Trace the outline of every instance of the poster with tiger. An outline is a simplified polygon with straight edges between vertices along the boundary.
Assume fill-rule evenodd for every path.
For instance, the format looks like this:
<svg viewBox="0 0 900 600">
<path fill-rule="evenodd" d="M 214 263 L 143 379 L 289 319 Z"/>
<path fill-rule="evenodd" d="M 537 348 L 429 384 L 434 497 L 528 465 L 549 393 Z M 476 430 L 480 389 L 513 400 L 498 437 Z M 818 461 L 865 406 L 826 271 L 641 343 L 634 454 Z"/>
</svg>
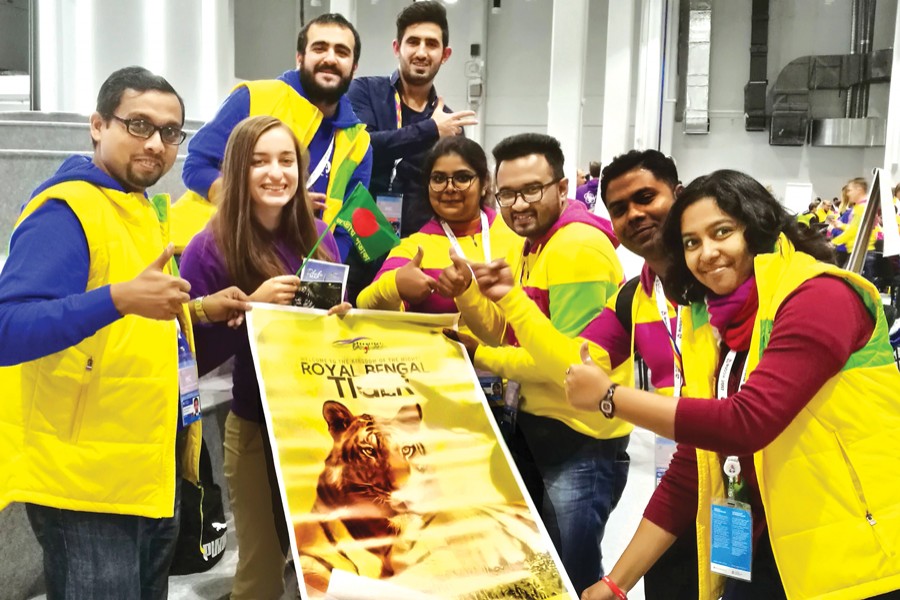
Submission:
<svg viewBox="0 0 900 600">
<path fill-rule="evenodd" d="M 246 318 L 282 499 L 288 519 L 293 558 L 302 576 L 301 597 L 365 600 L 370 598 L 482 600 L 516 598 L 573 600 L 577 598 L 500 436 L 476 376 L 462 346 L 442 335 L 443 328 L 455 326 L 456 316 L 354 310 L 344 316 L 327 316 L 323 310 L 255 305 Z"/>
</svg>

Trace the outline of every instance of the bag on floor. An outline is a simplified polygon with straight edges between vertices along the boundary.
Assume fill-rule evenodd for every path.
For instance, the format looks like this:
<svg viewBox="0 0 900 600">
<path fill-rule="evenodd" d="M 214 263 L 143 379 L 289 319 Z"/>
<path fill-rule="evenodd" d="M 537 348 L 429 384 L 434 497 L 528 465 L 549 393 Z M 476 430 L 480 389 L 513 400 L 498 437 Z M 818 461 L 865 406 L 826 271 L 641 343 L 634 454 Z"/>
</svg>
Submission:
<svg viewBox="0 0 900 600">
<path fill-rule="evenodd" d="M 202 442 L 199 463 L 199 486 L 184 479 L 180 480 L 181 490 L 181 514 L 180 529 L 173 561 L 169 571 L 171 575 L 183 575 L 208 571 L 223 558 L 226 545 L 227 528 L 220 487 L 214 483 L 211 462 L 205 441 Z"/>
</svg>

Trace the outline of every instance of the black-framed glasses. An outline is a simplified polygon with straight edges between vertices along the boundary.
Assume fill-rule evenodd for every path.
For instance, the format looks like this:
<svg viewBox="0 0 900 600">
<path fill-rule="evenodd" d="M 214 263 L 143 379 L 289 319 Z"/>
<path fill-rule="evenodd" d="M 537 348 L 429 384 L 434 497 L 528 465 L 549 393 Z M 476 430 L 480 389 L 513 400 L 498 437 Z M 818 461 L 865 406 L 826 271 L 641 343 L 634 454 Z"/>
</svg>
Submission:
<svg viewBox="0 0 900 600">
<path fill-rule="evenodd" d="M 539 202 L 542 198 L 546 188 L 561 181 L 561 179 L 556 179 L 544 184 L 536 183 L 528 185 L 519 190 L 501 189 L 494 195 L 500 207 L 512 207 L 516 202 L 518 197 L 522 198 L 524 202 L 529 204 Z"/>
<path fill-rule="evenodd" d="M 429 186 L 432 191 L 437 192 L 441 192 L 447 189 L 448 185 L 452 182 L 453 187 L 459 191 L 466 191 L 477 177 L 474 173 L 466 171 L 459 171 L 451 175 L 448 175 L 440 172 L 432 173 L 429 177 Z"/>
<path fill-rule="evenodd" d="M 152 137 L 155 132 L 159 131 L 162 143 L 178 146 L 185 141 L 187 135 L 180 127 L 168 126 L 159 127 L 144 119 L 125 119 L 112 114 L 112 117 L 124 124 L 128 132 L 132 135 L 139 138 L 146 139 Z"/>
</svg>

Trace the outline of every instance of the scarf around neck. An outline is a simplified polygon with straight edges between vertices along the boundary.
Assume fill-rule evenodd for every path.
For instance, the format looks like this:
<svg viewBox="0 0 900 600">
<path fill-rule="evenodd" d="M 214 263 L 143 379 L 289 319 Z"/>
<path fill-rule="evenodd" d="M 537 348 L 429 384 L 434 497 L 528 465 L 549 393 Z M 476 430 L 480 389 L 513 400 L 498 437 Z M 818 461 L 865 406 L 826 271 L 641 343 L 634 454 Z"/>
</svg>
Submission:
<svg viewBox="0 0 900 600">
<path fill-rule="evenodd" d="M 724 343 L 732 350 L 741 351 L 749 349 L 755 317 L 758 309 L 758 297 L 755 276 L 752 276 L 731 293 L 723 296 L 708 294 L 706 301 L 711 325 L 718 331 Z"/>
</svg>

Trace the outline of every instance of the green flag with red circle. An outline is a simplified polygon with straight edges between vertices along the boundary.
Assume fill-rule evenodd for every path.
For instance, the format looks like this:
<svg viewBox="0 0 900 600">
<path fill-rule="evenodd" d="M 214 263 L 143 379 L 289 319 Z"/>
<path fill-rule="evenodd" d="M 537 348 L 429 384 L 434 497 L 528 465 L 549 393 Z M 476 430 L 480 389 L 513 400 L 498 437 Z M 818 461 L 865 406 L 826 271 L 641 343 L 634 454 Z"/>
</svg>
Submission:
<svg viewBox="0 0 900 600">
<path fill-rule="evenodd" d="M 361 258 L 366 262 L 370 262 L 385 254 L 401 242 L 393 227 L 377 206 L 369 191 L 359 182 L 348 198 L 344 200 L 343 205 L 334 219 L 333 224 L 343 227 L 349 234 Z"/>
</svg>

